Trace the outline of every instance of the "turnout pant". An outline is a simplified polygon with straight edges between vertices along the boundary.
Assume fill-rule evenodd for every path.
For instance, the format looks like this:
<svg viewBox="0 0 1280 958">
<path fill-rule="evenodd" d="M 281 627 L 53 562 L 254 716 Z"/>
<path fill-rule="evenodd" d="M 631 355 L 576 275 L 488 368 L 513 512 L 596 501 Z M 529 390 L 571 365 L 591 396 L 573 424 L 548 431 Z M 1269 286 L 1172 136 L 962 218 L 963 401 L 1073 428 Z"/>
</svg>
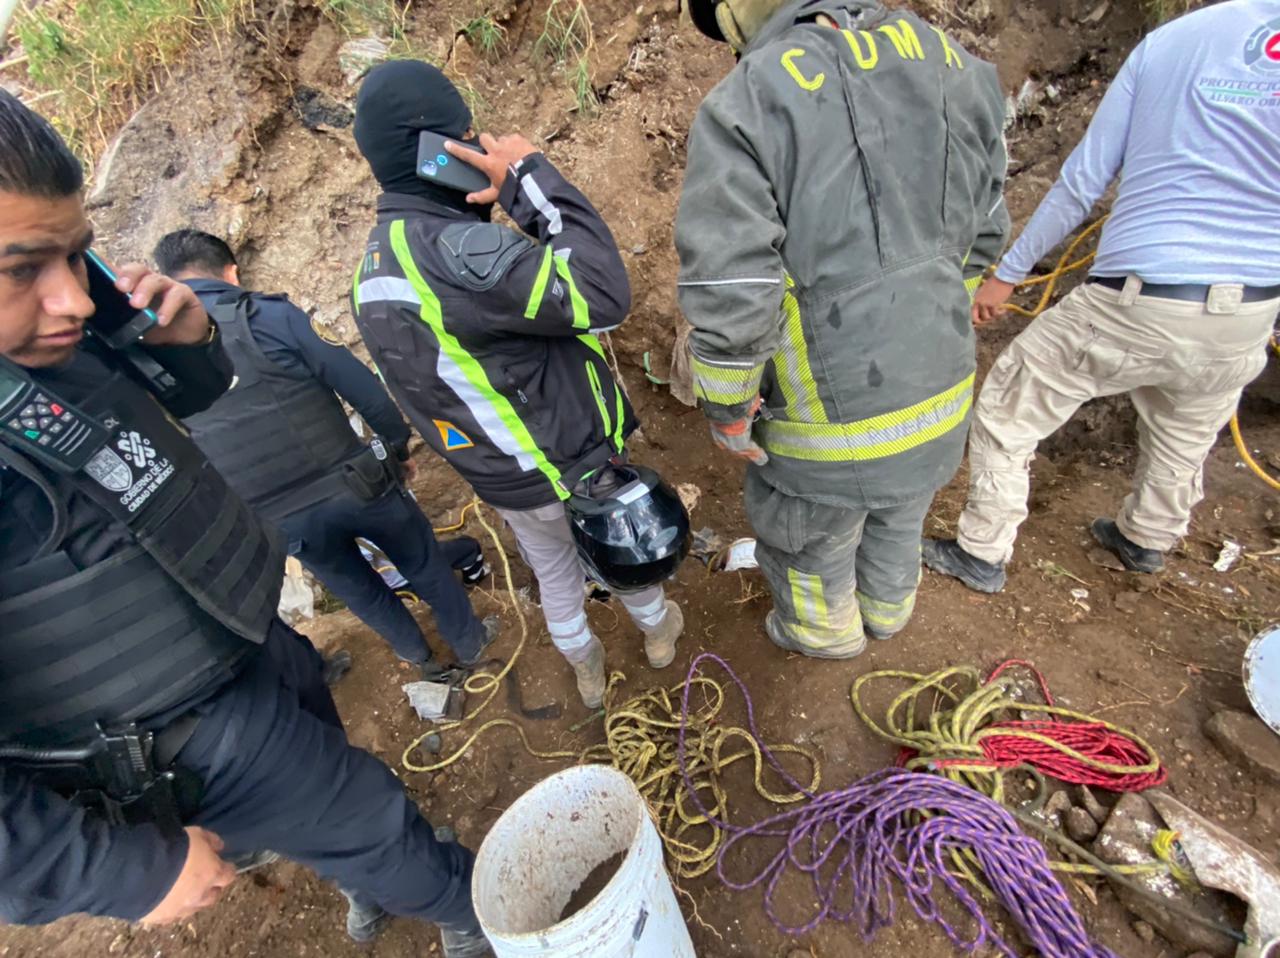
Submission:
<svg viewBox="0 0 1280 958">
<path fill-rule="evenodd" d="M 585 571 L 579 560 L 563 505 L 557 503 L 530 510 L 498 510 L 515 535 L 520 553 L 538 580 L 543 614 L 554 645 L 570 660 L 590 643 L 593 637 L 585 613 Z M 664 589 L 659 585 L 636 592 L 616 595 L 641 631 L 649 631 L 657 627 L 666 616 Z"/>
<path fill-rule="evenodd" d="M 794 644 L 828 656 L 854 652 L 863 644 L 864 628 L 875 638 L 887 638 L 903 628 L 912 614 L 921 573 L 920 542 L 923 523 L 933 497 L 932 493 L 888 508 L 860 510 L 818 503 L 788 495 L 770 486 L 750 467 L 746 472 L 745 509 L 757 535 L 756 559 L 770 586 L 780 626 Z"/>
<path fill-rule="evenodd" d="M 1139 456 L 1131 490 L 1115 520 L 1122 534 L 1140 546 L 1166 552 L 1187 532 L 1191 508 L 1203 498 L 1202 466 L 1210 450 L 1236 408 L 1242 390 L 1266 364 L 1266 343 L 1276 318 L 1280 300 L 1218 307 L 1140 295 L 1140 283 L 1132 277 L 1126 290 L 1114 290 L 1098 284 L 1083 284 L 1028 325 L 997 359 L 981 388 L 969 439 L 970 485 L 968 502 L 959 520 L 958 542 L 967 553 L 991 563 L 1006 563 L 1011 557 L 1018 527 L 1028 514 L 1029 467 L 1039 441 L 1056 431 L 1086 400 L 1128 392 L 1138 415 Z"/>
<path fill-rule="evenodd" d="M 483 627 L 453 569 L 465 567 L 480 557 L 480 546 L 468 536 L 438 543 L 429 520 L 408 493 L 397 486 L 373 501 L 364 501 L 347 491 L 289 516 L 281 522 L 291 552 L 363 622 L 382 636 L 401 659 L 414 663 L 424 662 L 432 656 L 418 623 L 399 598 L 362 556 L 355 539 L 361 537 L 377 544 L 407 580 L 409 588 L 432 608 L 442 638 L 461 660 L 476 655 L 483 640 Z"/>
<path fill-rule="evenodd" d="M 458 844 L 437 842 L 432 828 L 405 793 L 402 784 L 380 760 L 348 743 L 331 697 L 321 677 L 321 661 L 311 644 L 277 620 L 265 645 L 245 671 L 223 691 L 197 709 L 200 719 L 191 738 L 178 754 L 177 762 L 200 775 L 206 787 L 199 811 L 187 824 L 201 826 L 223 837 L 226 857 L 268 849 L 309 867 L 365 904 L 376 904 L 394 914 L 419 918 L 467 931 L 477 927 L 470 896 L 472 853 Z"/>
</svg>

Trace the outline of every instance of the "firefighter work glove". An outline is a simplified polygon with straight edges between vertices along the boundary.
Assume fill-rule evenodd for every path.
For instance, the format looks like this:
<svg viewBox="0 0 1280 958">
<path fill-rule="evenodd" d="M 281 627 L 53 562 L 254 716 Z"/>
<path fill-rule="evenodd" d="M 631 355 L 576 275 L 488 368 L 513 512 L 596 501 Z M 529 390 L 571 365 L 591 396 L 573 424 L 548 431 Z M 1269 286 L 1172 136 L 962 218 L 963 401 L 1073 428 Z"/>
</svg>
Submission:
<svg viewBox="0 0 1280 958">
<path fill-rule="evenodd" d="M 711 421 L 709 425 L 713 442 L 722 449 L 736 456 L 746 459 L 756 465 L 761 466 L 767 463 L 769 457 L 763 448 L 753 441 L 751 434 L 754 421 L 762 403 L 758 396 L 753 402 L 743 418 L 726 422 Z"/>
</svg>

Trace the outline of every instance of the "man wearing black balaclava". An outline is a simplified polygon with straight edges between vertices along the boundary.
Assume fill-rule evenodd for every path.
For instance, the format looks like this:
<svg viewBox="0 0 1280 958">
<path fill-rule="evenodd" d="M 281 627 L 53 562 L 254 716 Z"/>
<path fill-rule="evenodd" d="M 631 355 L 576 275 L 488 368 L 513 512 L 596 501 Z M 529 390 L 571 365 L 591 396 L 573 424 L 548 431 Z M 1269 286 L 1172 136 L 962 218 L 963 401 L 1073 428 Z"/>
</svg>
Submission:
<svg viewBox="0 0 1280 958">
<path fill-rule="evenodd" d="M 582 480 L 624 453 L 624 438 L 638 426 L 629 402 L 610 372 L 596 335 L 620 325 L 631 303 L 628 279 L 613 237 L 593 206 L 523 136 L 473 136 L 470 112 L 452 84 L 435 68 L 420 62 L 394 60 L 372 69 L 359 91 L 353 132 L 382 189 L 373 230 L 353 284 L 353 310 L 362 335 L 392 394 L 424 438 L 508 523 L 539 582 L 542 608 L 553 642 L 574 668 L 585 705 L 598 708 L 605 689 L 604 648 L 591 631 L 584 610 L 583 579 L 563 503 Z M 644 636 L 647 658 L 655 669 L 670 664 L 684 623 L 680 610 L 657 585 L 618 596 Z M 484 155 L 448 143 L 450 155 L 470 163 L 487 176 L 492 186 L 468 196 L 422 180 L 415 173 L 419 135 L 425 130 L 480 145 Z M 496 201 L 525 233 L 487 222 Z"/>
</svg>

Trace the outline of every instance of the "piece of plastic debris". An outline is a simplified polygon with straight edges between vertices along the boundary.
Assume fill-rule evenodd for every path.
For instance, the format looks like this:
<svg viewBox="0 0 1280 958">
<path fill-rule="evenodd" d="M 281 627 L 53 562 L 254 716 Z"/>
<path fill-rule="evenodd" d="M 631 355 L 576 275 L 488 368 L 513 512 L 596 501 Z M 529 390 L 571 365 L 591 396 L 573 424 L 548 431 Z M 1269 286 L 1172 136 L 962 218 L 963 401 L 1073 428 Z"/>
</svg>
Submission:
<svg viewBox="0 0 1280 958">
<path fill-rule="evenodd" d="M 687 512 L 692 512 L 700 500 L 702 493 L 700 488 L 696 485 L 692 483 L 680 483 L 677 487 L 677 493 Z"/>
<path fill-rule="evenodd" d="M 1242 545 L 1231 540 L 1225 540 L 1221 550 L 1213 566 L 1216 572 L 1227 573 L 1238 560 L 1243 552 Z"/>
<path fill-rule="evenodd" d="M 750 569 L 759 567 L 755 556 L 756 540 L 752 538 L 742 538 L 737 540 L 729 547 L 723 571 L 735 571 L 743 569 Z"/>
</svg>

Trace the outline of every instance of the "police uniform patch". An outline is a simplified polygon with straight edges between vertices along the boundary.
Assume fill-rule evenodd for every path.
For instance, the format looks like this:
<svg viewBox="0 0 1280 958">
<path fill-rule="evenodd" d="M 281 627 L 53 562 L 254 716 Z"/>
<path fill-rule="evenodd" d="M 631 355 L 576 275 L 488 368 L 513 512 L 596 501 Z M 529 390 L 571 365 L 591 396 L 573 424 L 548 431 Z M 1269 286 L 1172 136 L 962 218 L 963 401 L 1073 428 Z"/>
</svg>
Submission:
<svg viewBox="0 0 1280 958">
<path fill-rule="evenodd" d="M 345 346 L 345 342 L 321 323 L 315 317 L 311 317 L 310 322 L 311 328 L 322 341 L 329 345 L 337 347 L 341 347 Z"/>
<path fill-rule="evenodd" d="M 443 444 L 446 451 L 452 451 L 471 448 L 475 445 L 467 435 L 451 423 L 440 420 L 433 420 L 439 432 Z"/>
</svg>

